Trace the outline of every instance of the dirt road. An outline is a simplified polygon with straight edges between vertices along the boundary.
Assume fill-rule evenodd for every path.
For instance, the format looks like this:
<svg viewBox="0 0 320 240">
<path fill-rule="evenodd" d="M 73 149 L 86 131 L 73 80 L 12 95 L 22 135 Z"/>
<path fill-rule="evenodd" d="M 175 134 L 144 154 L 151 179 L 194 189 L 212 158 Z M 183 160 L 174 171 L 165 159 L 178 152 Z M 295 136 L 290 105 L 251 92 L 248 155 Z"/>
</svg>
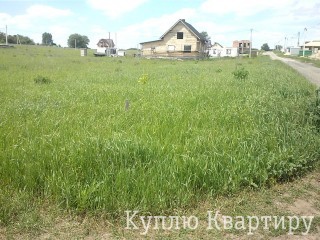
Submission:
<svg viewBox="0 0 320 240">
<path fill-rule="evenodd" d="M 301 74 L 306 77 L 309 81 L 317 85 L 318 86 L 320 86 L 320 68 L 315 67 L 310 64 L 306 63 L 304 63 L 291 59 L 287 58 L 283 58 L 279 57 L 272 52 L 265 52 L 264 55 L 269 55 L 271 59 L 275 60 L 279 60 L 285 63 L 290 66 L 296 70 Z"/>
</svg>

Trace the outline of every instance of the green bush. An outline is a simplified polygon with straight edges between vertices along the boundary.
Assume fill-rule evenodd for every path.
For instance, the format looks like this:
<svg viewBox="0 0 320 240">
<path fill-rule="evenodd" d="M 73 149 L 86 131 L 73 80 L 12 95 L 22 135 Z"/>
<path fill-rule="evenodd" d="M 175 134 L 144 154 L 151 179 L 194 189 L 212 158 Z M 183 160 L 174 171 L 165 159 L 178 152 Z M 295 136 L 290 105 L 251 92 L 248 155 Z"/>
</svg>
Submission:
<svg viewBox="0 0 320 240">
<path fill-rule="evenodd" d="M 241 68 L 236 70 L 232 72 L 232 73 L 236 79 L 240 80 L 244 80 L 248 78 L 249 73 L 248 70 L 247 70 L 243 67 Z"/>
</svg>

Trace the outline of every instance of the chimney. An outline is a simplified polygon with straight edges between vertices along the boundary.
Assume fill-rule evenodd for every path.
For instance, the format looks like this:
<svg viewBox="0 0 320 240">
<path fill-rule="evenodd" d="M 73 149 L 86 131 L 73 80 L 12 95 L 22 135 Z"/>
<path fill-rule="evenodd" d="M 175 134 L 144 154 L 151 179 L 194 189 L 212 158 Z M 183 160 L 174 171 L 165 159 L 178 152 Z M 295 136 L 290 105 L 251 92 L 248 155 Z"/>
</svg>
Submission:
<svg viewBox="0 0 320 240">
<path fill-rule="evenodd" d="M 185 22 L 185 19 L 179 19 L 183 22 Z"/>
</svg>

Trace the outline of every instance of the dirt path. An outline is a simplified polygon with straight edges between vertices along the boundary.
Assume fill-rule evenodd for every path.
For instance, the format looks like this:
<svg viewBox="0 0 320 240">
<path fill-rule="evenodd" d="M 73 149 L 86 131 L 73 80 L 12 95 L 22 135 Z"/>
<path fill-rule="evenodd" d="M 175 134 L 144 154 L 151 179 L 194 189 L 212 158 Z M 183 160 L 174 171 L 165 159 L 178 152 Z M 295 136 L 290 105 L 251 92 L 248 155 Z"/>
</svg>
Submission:
<svg viewBox="0 0 320 240">
<path fill-rule="evenodd" d="M 279 57 L 272 52 L 265 52 L 264 55 L 269 55 L 271 59 L 275 60 L 279 60 L 290 66 L 296 70 L 301 74 L 306 77 L 309 81 L 317 85 L 318 86 L 320 86 L 320 68 L 315 67 L 310 64 L 306 63 L 304 63 L 291 59 L 287 58 L 283 58 Z"/>
</svg>

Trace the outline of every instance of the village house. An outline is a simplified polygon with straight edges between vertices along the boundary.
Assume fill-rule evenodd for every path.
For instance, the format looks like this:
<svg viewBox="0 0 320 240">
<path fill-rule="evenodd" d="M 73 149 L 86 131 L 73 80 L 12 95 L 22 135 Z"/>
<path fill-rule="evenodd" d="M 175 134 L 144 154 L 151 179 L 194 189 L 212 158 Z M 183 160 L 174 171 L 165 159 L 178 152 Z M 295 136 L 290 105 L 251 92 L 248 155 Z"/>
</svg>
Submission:
<svg viewBox="0 0 320 240">
<path fill-rule="evenodd" d="M 238 55 L 238 48 L 234 47 L 224 47 L 220 44 L 216 42 L 210 47 L 210 48 L 208 52 L 209 53 L 209 57 L 215 58 L 218 57 L 237 57 Z"/>
<path fill-rule="evenodd" d="M 315 54 L 319 52 L 320 48 L 320 40 L 313 40 L 315 41 L 311 41 L 305 44 L 305 49 L 307 49 L 311 51 L 312 51 L 313 54 Z"/>
<path fill-rule="evenodd" d="M 116 54 L 116 51 L 114 41 L 111 39 L 100 39 L 98 43 L 97 44 L 97 49 L 95 55 L 96 56 L 110 56 Z"/>
<path fill-rule="evenodd" d="M 202 58 L 206 56 L 207 42 L 203 35 L 196 30 L 193 26 L 185 21 L 185 19 L 180 19 L 157 40 L 145 42 L 140 43 L 141 47 L 141 52 L 142 56 L 147 57 L 166 57 L 189 58 Z"/>
</svg>

